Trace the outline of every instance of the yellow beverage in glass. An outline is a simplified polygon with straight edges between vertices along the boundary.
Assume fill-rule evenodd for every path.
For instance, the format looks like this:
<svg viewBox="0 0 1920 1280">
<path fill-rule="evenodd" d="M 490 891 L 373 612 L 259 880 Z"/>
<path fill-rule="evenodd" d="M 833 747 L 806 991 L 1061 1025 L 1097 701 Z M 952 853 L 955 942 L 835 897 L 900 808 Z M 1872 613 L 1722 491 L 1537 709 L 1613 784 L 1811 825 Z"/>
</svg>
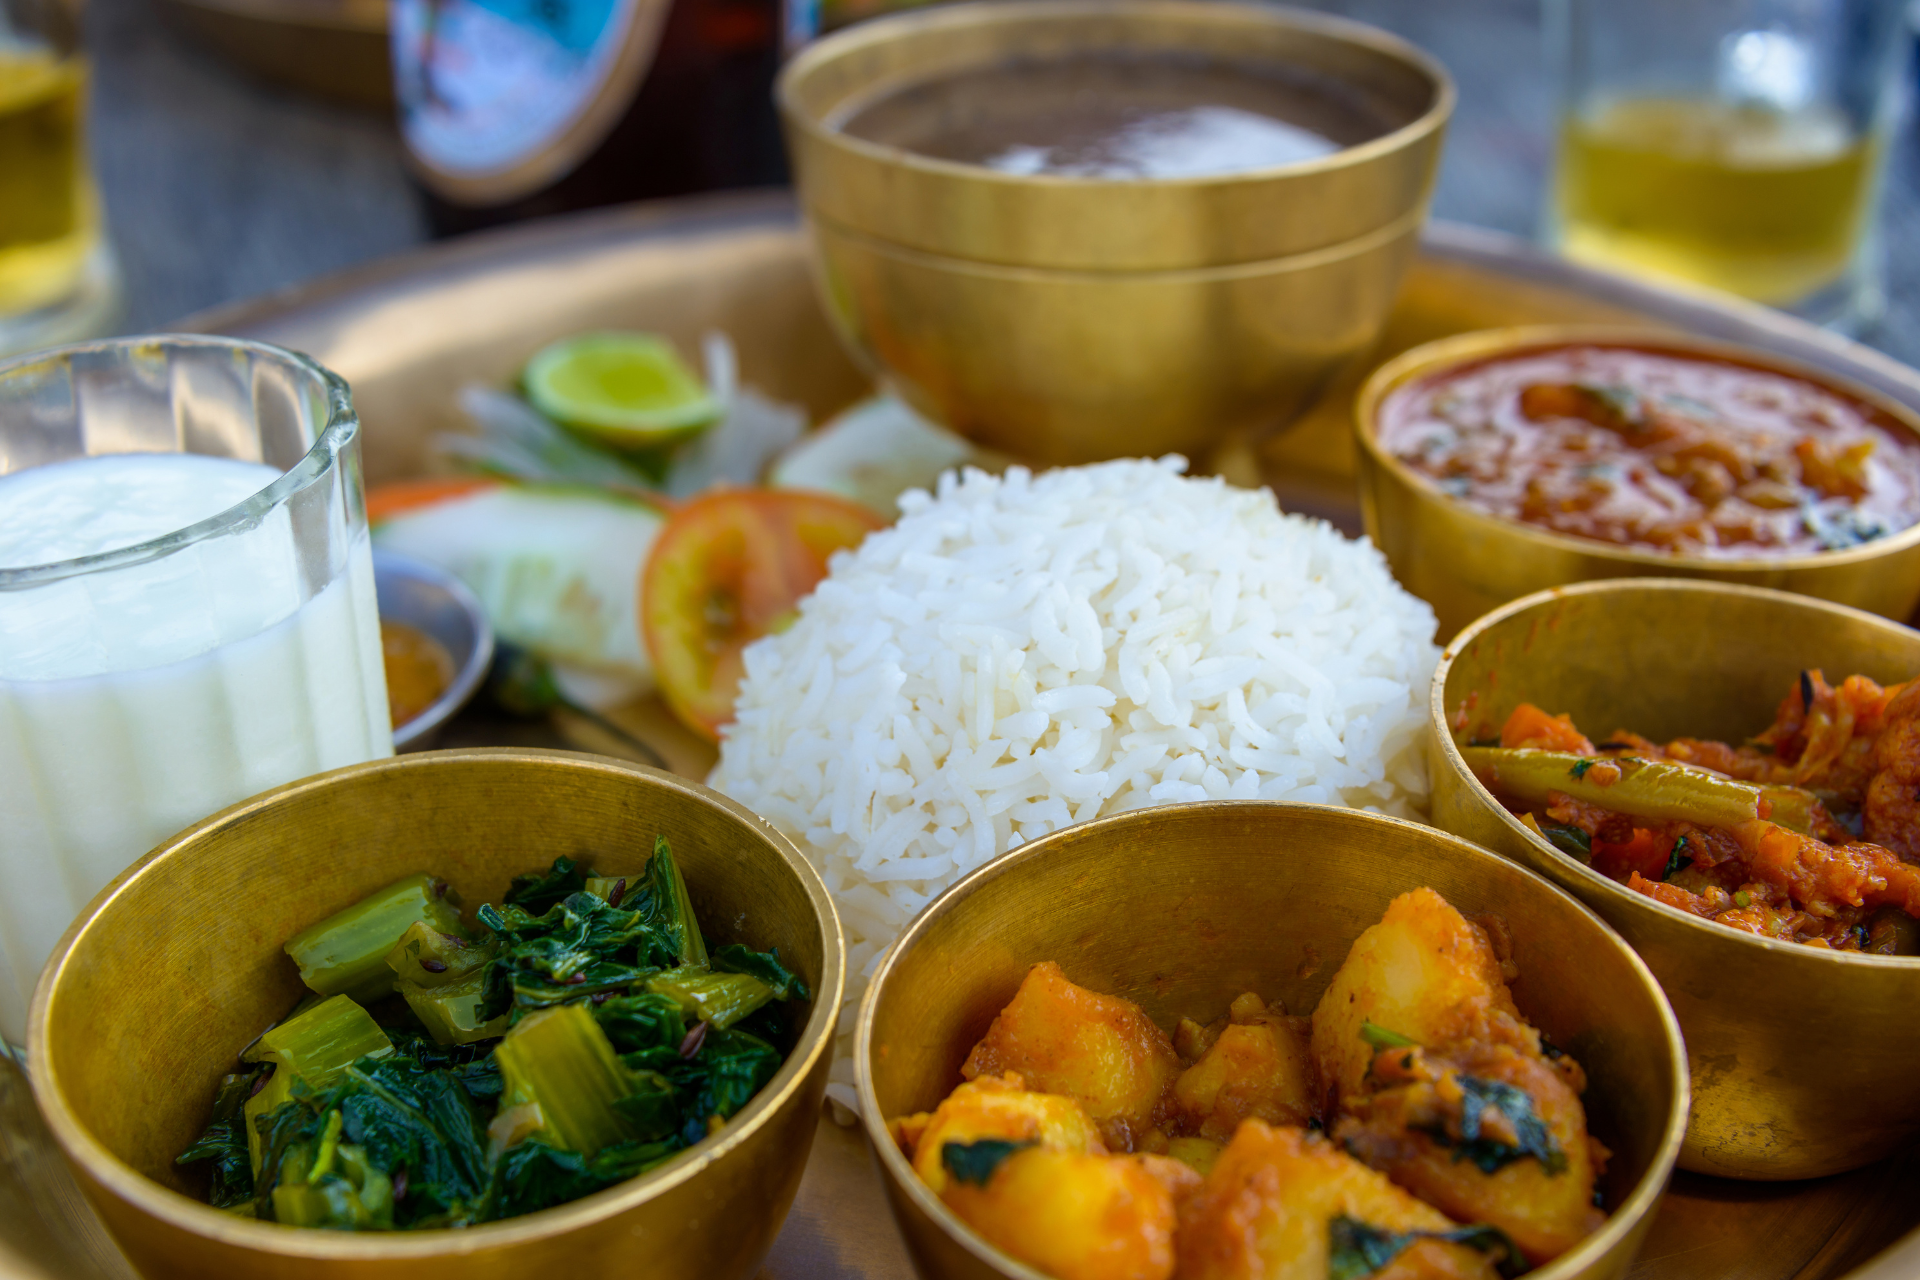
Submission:
<svg viewBox="0 0 1920 1280">
<path fill-rule="evenodd" d="M 1774 305 L 1790 306 L 1841 280 L 1867 227 L 1875 168 L 1874 142 L 1856 133 L 1839 111 L 1821 105 L 1793 111 L 1697 98 L 1620 99 L 1564 119 L 1555 191 L 1561 248 L 1568 256 L 1600 265 L 1699 283 Z"/>
<path fill-rule="evenodd" d="M 73 289 L 99 236 L 98 203 L 82 147 L 86 73 L 81 60 L 49 53 L 0 52 L 0 316 L 25 312 L 63 300 Z"/>
</svg>

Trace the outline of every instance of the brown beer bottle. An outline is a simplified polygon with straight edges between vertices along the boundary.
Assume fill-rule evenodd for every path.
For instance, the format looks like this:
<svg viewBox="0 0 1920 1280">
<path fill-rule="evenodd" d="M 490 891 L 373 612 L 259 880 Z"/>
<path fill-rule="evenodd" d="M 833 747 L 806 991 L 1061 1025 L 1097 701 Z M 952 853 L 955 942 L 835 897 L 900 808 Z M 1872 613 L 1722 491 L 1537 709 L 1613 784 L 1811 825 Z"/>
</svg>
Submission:
<svg viewBox="0 0 1920 1280">
<path fill-rule="evenodd" d="M 780 0 L 392 0 L 392 38 L 397 104 L 410 167 L 424 190 L 434 231 L 443 235 L 587 207 L 716 189 L 780 184 L 787 175 L 770 89 L 784 51 L 812 36 L 818 11 L 806 0 L 788 6 Z"/>
</svg>

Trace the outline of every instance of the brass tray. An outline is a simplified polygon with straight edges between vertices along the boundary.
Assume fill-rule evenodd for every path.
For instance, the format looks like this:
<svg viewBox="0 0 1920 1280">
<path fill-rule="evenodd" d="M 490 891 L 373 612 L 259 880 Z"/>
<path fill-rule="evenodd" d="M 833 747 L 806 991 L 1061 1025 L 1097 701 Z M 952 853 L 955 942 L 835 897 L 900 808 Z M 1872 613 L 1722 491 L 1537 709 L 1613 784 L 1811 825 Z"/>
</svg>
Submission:
<svg viewBox="0 0 1920 1280">
<path fill-rule="evenodd" d="M 453 397 L 468 382 L 497 382 L 550 339 L 597 325 L 651 328 L 690 342 L 712 327 L 728 331 L 739 348 L 744 378 L 772 395 L 805 404 L 817 419 L 864 393 L 869 382 L 842 354 L 816 305 L 791 204 L 775 195 L 676 202 L 581 216 L 447 243 L 185 322 L 183 327 L 255 337 L 301 349 L 348 377 L 367 428 L 365 458 L 370 483 L 407 476 L 424 467 L 429 436 L 461 425 Z M 1432 336 L 1504 324 L 1559 321 L 1646 322 L 1761 346 L 1846 373 L 1920 408 L 1920 372 L 1761 308 L 1674 294 L 1557 262 L 1508 237 L 1443 224 L 1433 228 L 1373 363 Z M 1678 1173 L 1633 1276 L 1636 1280 L 1892 1280 L 1920 1272 L 1920 1150 L 1847 1175 L 1800 1184 L 1737 1183 Z M 15 1067 L 0 1061 L 0 1279 L 126 1280 L 131 1274 L 74 1187 Z M 913 1274 L 859 1132 L 822 1120 L 801 1192 L 761 1275 L 772 1280 L 903 1280 Z M 1345 409 L 1358 370 L 1299 423 L 1260 448 L 1230 449 L 1208 463 L 1239 480 L 1271 482 L 1284 505 L 1358 530 Z M 688 775 L 704 776 L 713 752 L 674 726 L 657 704 L 641 703 L 616 714 Z M 553 743 L 552 728 L 466 714 L 451 726 L 445 744 Z M 559 725 L 571 744 L 617 754 L 617 745 L 585 726 Z"/>
</svg>

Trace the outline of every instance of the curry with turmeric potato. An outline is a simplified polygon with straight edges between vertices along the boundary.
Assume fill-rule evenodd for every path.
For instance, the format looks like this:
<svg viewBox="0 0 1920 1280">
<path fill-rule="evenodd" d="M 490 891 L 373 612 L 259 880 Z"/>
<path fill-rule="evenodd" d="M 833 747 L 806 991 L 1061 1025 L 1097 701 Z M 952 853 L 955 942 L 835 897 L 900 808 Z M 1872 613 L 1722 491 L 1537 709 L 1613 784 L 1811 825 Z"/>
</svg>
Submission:
<svg viewBox="0 0 1920 1280">
<path fill-rule="evenodd" d="M 1183 1017 L 1171 1036 L 1130 1001 L 1077 986 L 1055 962 L 1036 964 L 964 1063 L 961 1083 L 933 1111 L 894 1119 L 890 1129 L 918 1176 L 955 1214 L 998 1249 L 1061 1280 L 1485 1280 L 1512 1276 L 1557 1257 L 1602 1225 L 1596 1187 L 1608 1153 L 1586 1130 L 1583 1071 L 1519 1015 L 1506 984 L 1514 976 L 1502 921 L 1470 921 L 1430 888 L 1404 894 L 1358 939 L 1310 1018 L 1246 992 L 1209 1024 Z"/>
<path fill-rule="evenodd" d="M 1823 948 L 1891 955 L 1920 955 L 1920 680 L 1885 686 L 1858 674 L 1831 686 L 1815 668 L 1802 672 L 1766 729 L 1739 745 L 1689 737 L 1661 744 L 1623 728 L 1595 744 L 1570 719 L 1522 702 L 1507 718 L 1497 741 L 1462 746 L 1465 762 L 1496 798 L 1553 847 L 1656 901 L 1734 929 Z"/>
</svg>

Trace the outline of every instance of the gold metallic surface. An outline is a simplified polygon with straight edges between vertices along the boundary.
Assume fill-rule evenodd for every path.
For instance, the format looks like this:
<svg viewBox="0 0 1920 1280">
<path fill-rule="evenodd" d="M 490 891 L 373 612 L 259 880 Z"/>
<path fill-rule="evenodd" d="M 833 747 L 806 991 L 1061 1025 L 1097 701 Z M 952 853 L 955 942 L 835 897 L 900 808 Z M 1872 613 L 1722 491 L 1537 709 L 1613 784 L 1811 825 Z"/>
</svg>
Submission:
<svg viewBox="0 0 1920 1280">
<path fill-rule="evenodd" d="M 812 224 L 824 290 L 835 325 L 851 349 L 922 412 L 979 443 L 1035 462 L 1055 464 L 1178 452 L 1201 456 L 1231 431 L 1279 426 L 1305 408 L 1334 368 L 1372 343 L 1417 250 L 1422 208 L 1362 240 L 1274 262 L 1193 271 L 1108 273 L 1056 271 L 979 264 L 907 250 L 818 219 Z"/>
<path fill-rule="evenodd" d="M 570 1280 L 650 1274 L 744 1278 L 757 1269 L 794 1197 L 815 1131 L 843 978 L 844 942 L 826 889 L 791 844 L 742 807 L 694 783 L 619 761 L 557 752 L 486 750 L 421 753 L 325 773 L 241 803 L 175 837 L 107 887 L 67 935 L 42 978 L 30 1015 L 28 1068 L 38 1102 L 88 1198 L 135 1269 L 148 1279 L 336 1277 L 486 1280 L 558 1275 Z M 641 865 L 657 832 L 671 841 L 710 939 L 778 947 L 816 995 L 796 1045 L 774 1080 L 716 1136 L 641 1178 L 553 1210 L 459 1231 L 374 1234 L 291 1229 L 220 1213 L 188 1195 L 195 1182 L 171 1163 L 204 1123 L 213 1088 L 243 1046 L 296 1000 L 302 987 L 279 945 L 291 933 L 414 870 L 441 873 L 469 905 L 498 900 L 511 878 L 564 855 Z"/>
<path fill-rule="evenodd" d="M 1513 994 L 1524 1015 L 1581 1061 L 1591 1082 L 1584 1099 L 1593 1131 L 1615 1153 L 1602 1184 L 1611 1215 L 1603 1229 L 1534 1275 L 1543 1280 L 1624 1277 L 1648 1229 L 1678 1150 L 1688 1104 L 1683 1049 L 1674 1019 L 1645 966 L 1591 912 L 1513 864 L 1425 826 L 1345 809 L 1264 802 L 1209 802 L 1136 811 L 1068 828 L 1023 847 L 965 878 L 927 907 L 882 960 L 860 1005 L 854 1061 L 863 1115 L 899 1223 L 921 1274 L 931 1280 L 1039 1279 L 1040 1273 L 1012 1261 L 975 1236 L 920 1182 L 886 1131 L 888 1118 L 932 1108 L 960 1080 L 959 1066 L 1034 962 L 1053 959 L 1078 983 L 1135 1000 L 1164 1028 L 1185 1015 L 1211 1019 L 1242 991 L 1253 990 L 1298 1014 L 1310 1012 L 1359 933 L 1377 921 L 1393 896 L 1419 886 L 1433 887 L 1466 914 L 1498 913 L 1510 925 L 1520 975 Z"/>
<path fill-rule="evenodd" d="M 415 477 L 430 465 L 426 443 L 435 432 L 470 429 L 457 404 L 467 383 L 505 386 L 533 350 L 589 327 L 630 327 L 671 334 L 691 356 L 706 328 L 725 330 L 739 347 L 745 382 L 807 408 L 817 422 L 867 390 L 828 327 L 807 272 L 808 248 L 787 197 L 758 193 L 662 202 L 564 217 L 456 239 L 201 316 L 184 326 L 260 338 L 304 350 L 350 379 L 365 426 L 369 481 Z M 1796 355 L 1920 403 L 1920 374 L 1768 309 L 1668 291 L 1547 257 L 1519 239 L 1439 221 L 1431 224 L 1371 363 L 1436 337 L 1476 329 L 1540 322 L 1667 324 Z M 1796 1183 L 1734 1182 L 1681 1172 L 1660 1204 L 1633 1280 L 1836 1280 L 1892 1244 L 1920 1219 L 1920 1154 L 1913 1148 L 1847 1175 Z M 4 1280 L 126 1280 L 127 1273 L 25 1095 L 24 1077 L 0 1065 L 0 1266 Z M 800 1192 L 762 1272 L 764 1280 L 904 1280 L 911 1275 L 863 1139 L 826 1123 L 818 1135 Z M 1357 532 L 1351 415 L 1357 376 L 1344 392 L 1333 386 L 1309 416 L 1261 451 L 1258 460 L 1288 509 L 1323 515 Z M 688 776 L 703 777 L 712 764 L 712 746 L 675 729 L 663 707 L 651 699 L 613 712 Z M 559 746 L 551 726 L 469 715 L 454 721 L 444 742 Z M 589 750 L 618 750 L 582 724 L 561 726 L 567 741 Z M 1888 1264 L 1920 1269 L 1920 1233 L 1887 1253 Z M 94 1246 L 113 1259 L 113 1268 L 91 1266 Z"/>
<path fill-rule="evenodd" d="M 1680 336 L 1667 331 L 1560 325 L 1540 325 L 1446 337 L 1404 353 L 1375 369 L 1361 389 L 1354 410 L 1360 496 L 1367 532 L 1386 555 L 1398 581 L 1434 606 L 1444 641 L 1478 616 L 1523 595 L 1576 581 L 1637 576 L 1711 579 L 1816 596 L 1893 618 L 1909 618 L 1920 601 L 1920 524 L 1849 550 L 1800 556 L 1730 560 L 1665 554 L 1564 535 L 1474 509 L 1441 491 L 1381 448 L 1376 436 L 1378 412 L 1387 395 L 1403 384 L 1436 376 L 1449 368 L 1540 348 L 1578 344 L 1615 345 L 1752 364 L 1806 378 L 1843 396 L 1866 401 L 1894 417 L 1920 448 L 1920 415 L 1903 405 L 1830 372 L 1761 351 Z"/>
<path fill-rule="evenodd" d="M 1456 93 L 1444 67 L 1415 47 L 1375 28 L 1302 9 L 1197 0 L 996 0 L 918 10 L 869 21 L 814 43 L 783 70 L 776 87 L 801 203 L 817 220 L 906 249 L 989 264 L 1084 271 L 1171 271 L 1248 264 L 1334 247 L 1397 224 L 1427 201 Z M 1105 180 L 1011 173 L 924 156 L 848 135 L 837 127 L 862 106 L 902 88 L 964 71 L 1110 52 L 1180 56 L 1254 67 L 1287 66 L 1335 79 L 1400 125 L 1392 132 L 1317 160 L 1182 179 Z"/>
<path fill-rule="evenodd" d="M 1373 343 L 1415 250 L 1455 92 L 1444 70 L 1417 49 L 1374 29 L 1298 9 L 1185 0 L 1007 0 L 927 9 L 865 23 L 817 43 L 787 67 L 776 86 L 800 194 L 816 243 L 821 294 L 840 334 L 871 372 L 884 374 L 917 408 L 974 440 L 1040 463 L 1206 450 L 1234 431 L 1271 431 L 1301 411 L 1341 364 Z M 1302 164 L 1175 180 L 1097 180 L 1014 174 L 926 157 L 848 136 L 836 126 L 863 104 L 905 86 L 956 72 L 1062 55 L 1145 50 L 1310 69 L 1384 105 L 1400 127 L 1377 139 Z"/>
<path fill-rule="evenodd" d="M 1468 736 L 1490 736 L 1520 700 L 1571 716 L 1591 736 L 1627 728 L 1661 741 L 1681 735 L 1740 741 L 1767 726 L 1803 668 L 1819 667 L 1834 681 L 1858 672 L 1887 683 L 1920 675 L 1920 633 L 1869 614 L 1800 596 L 1711 582 L 1637 579 L 1586 584 L 1521 599 L 1469 627 L 1450 645 L 1431 686 L 1433 821 L 1549 877 L 1593 907 L 1638 950 L 1668 993 L 1686 1036 L 1693 1082 L 1693 1114 L 1681 1165 L 1730 1178 L 1801 1179 L 1859 1167 L 1910 1145 L 1920 1133 L 1920 1018 L 1920 960 L 1826 951 L 1736 931 L 1654 902 L 1552 848 L 1499 805 L 1464 766 L 1450 731 L 1464 705 Z"/>
</svg>

